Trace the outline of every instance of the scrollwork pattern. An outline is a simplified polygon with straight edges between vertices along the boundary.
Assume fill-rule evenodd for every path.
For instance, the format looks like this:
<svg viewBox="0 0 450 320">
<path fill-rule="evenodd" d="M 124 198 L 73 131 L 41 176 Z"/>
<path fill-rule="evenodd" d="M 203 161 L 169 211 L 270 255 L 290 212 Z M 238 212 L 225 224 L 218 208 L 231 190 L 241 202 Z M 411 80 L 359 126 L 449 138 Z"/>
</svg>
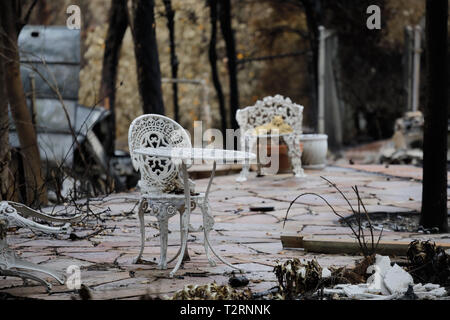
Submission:
<svg viewBox="0 0 450 320">
<path fill-rule="evenodd" d="M 188 174 L 184 165 L 180 168 L 179 164 L 172 161 L 167 157 L 136 154 L 135 150 L 145 148 L 158 148 L 162 147 L 175 148 L 191 148 L 190 138 L 181 126 L 172 120 L 160 115 L 144 115 L 135 119 L 130 126 L 128 140 L 131 157 L 134 168 L 140 172 L 141 178 L 139 184 L 142 194 L 139 206 L 138 216 L 140 225 L 141 245 L 138 255 L 134 260 L 135 264 L 141 262 L 146 239 L 145 232 L 144 214 L 149 213 L 157 218 L 160 232 L 160 254 L 159 269 L 166 269 L 169 262 L 184 254 L 187 244 L 187 233 L 204 231 L 204 246 L 210 265 L 216 265 L 209 253 L 210 248 L 217 258 L 231 267 L 235 268 L 221 257 L 212 247 L 209 241 L 209 234 L 213 227 L 214 223 L 207 197 L 204 193 L 199 194 L 194 192 L 194 184 L 183 174 Z M 168 219 L 180 213 L 180 226 L 181 246 L 176 256 L 167 263 L 168 231 Z M 197 206 L 201 209 L 203 216 L 203 224 L 200 228 L 196 229 L 191 226 L 189 220 L 189 212 L 194 210 Z M 172 276 L 180 266 L 182 260 L 178 259 L 177 265 L 170 274 Z M 187 201 L 186 197 L 190 197 L 190 211 L 185 208 Z M 189 196 L 185 191 L 185 184 L 189 187 Z M 222 155 L 227 159 L 227 152 Z"/>
<path fill-rule="evenodd" d="M 179 175 L 179 171 L 175 164 L 169 159 L 140 155 L 133 152 L 135 150 L 141 148 L 176 147 L 191 147 L 190 138 L 186 131 L 174 121 L 166 117 L 159 115 L 142 115 L 134 120 L 130 126 L 128 140 L 131 158 L 133 166 L 141 175 L 141 179 L 139 185 L 143 193 L 167 193 L 183 190 L 183 185 Z"/>
<path fill-rule="evenodd" d="M 48 291 L 51 289 L 51 284 L 28 271 L 40 272 L 51 276 L 63 285 L 64 279 L 63 275 L 44 267 L 27 261 L 19 257 L 14 250 L 9 247 L 7 243 L 7 236 L 6 232 L 8 226 L 26 227 L 36 231 L 39 231 L 49 233 L 56 233 L 64 231 L 67 229 L 67 225 L 62 228 L 58 228 L 42 225 L 27 219 L 19 215 L 18 211 L 6 201 L 2 201 L 0 204 L 0 275 L 5 276 L 21 277 L 25 282 L 28 278 L 34 280 L 46 286 Z M 27 208 L 28 211 L 33 209 Z"/>
<path fill-rule="evenodd" d="M 285 98 L 279 94 L 274 96 L 270 96 L 258 101 L 253 105 L 237 111 L 236 118 L 241 130 L 241 146 L 242 150 L 246 150 L 253 151 L 256 145 L 256 140 L 253 134 L 253 129 L 258 126 L 266 124 L 271 122 L 274 116 L 281 116 L 284 122 L 292 127 L 293 133 L 281 135 L 288 147 L 288 154 L 296 177 L 303 177 L 304 173 L 301 167 L 300 135 L 302 134 L 303 106 L 293 103 L 290 98 Z M 236 180 L 241 182 L 246 181 L 249 170 L 249 164 L 245 164 L 240 175 Z"/>
</svg>

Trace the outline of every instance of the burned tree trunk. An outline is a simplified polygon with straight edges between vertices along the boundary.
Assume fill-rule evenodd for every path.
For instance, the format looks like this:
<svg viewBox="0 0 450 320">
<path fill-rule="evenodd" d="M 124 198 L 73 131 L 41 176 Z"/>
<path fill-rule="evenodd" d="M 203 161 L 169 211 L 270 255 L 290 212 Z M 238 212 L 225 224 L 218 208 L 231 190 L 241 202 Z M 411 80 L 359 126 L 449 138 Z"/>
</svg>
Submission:
<svg viewBox="0 0 450 320">
<path fill-rule="evenodd" d="M 11 156 L 9 144 L 9 128 L 8 105 L 8 101 L 5 88 L 4 67 L 4 60 L 3 62 L 1 39 L 0 41 L 0 200 L 8 200 L 9 178 L 9 163 L 11 159 Z M 1 16 L 0 19 L 0 32 L 2 31 L 1 24 Z"/>
<path fill-rule="evenodd" d="M 221 128 L 224 135 L 227 127 L 227 116 L 225 106 L 224 96 L 219 76 L 217 65 L 217 54 L 216 50 L 217 34 L 217 0 L 209 0 L 210 8 L 211 36 L 209 46 L 209 59 L 211 67 L 212 77 L 213 83 L 217 93 L 218 100 L 221 119 Z"/>
<path fill-rule="evenodd" d="M 38 205 L 47 203 L 47 194 L 44 182 L 39 151 L 37 143 L 37 137 L 33 125 L 30 113 L 27 107 L 20 71 L 20 63 L 18 47 L 18 35 L 22 26 L 25 24 L 21 19 L 20 14 L 20 3 L 13 1 L 2 1 L 0 4 L 1 21 L 3 29 L 2 37 L 3 53 L 5 61 L 4 68 L 5 70 L 6 88 L 11 111 L 15 124 L 21 147 L 21 152 L 23 160 L 26 192 L 26 203 L 29 205 Z"/>
<path fill-rule="evenodd" d="M 105 42 L 105 48 L 102 71 L 101 94 L 105 108 L 110 110 L 111 118 L 110 117 L 111 143 L 108 144 L 109 149 L 113 151 L 115 138 L 115 107 L 116 87 L 118 67 L 122 42 L 128 25 L 127 4 L 127 0 L 112 0 L 109 16 L 109 23 L 108 30 Z"/>
<path fill-rule="evenodd" d="M 46 0 L 39 0 L 37 4 L 38 4 L 38 14 L 39 24 L 44 25 L 49 25 L 51 21 L 51 10 L 48 4 L 48 1 Z"/>
<path fill-rule="evenodd" d="M 175 24 L 174 19 L 175 15 L 175 11 L 172 9 L 171 0 L 163 0 L 165 8 L 167 21 L 167 27 L 169 31 L 170 47 L 170 51 L 171 71 L 172 79 L 177 79 L 178 75 L 178 70 L 179 62 L 176 54 L 175 35 Z M 175 81 L 172 84 L 173 97 L 174 113 L 174 117 L 175 121 L 179 122 L 179 115 L 178 92 L 178 85 Z"/>
<path fill-rule="evenodd" d="M 310 113 L 311 118 L 314 119 L 314 126 L 317 127 L 318 125 L 317 121 L 318 117 L 318 67 L 319 45 L 319 21 L 318 10 L 317 6 L 320 6 L 320 1 L 300 0 L 300 2 L 304 9 L 307 21 L 309 43 L 311 51 L 311 55 L 309 59 L 308 66 L 308 71 L 312 79 L 311 91 L 312 107 Z"/>
<path fill-rule="evenodd" d="M 156 26 L 154 16 L 154 0 L 132 0 L 133 31 L 138 79 L 139 90 L 143 104 L 143 112 L 147 114 L 151 113 L 164 114 L 164 108 L 161 84 L 161 76 L 158 52 L 156 36 Z"/>
<path fill-rule="evenodd" d="M 448 89 L 447 46 L 448 28 L 447 24 L 448 16 L 448 0 L 426 0 L 426 45 L 427 67 L 427 103 L 424 109 L 424 129 L 423 185 L 421 219 L 421 224 L 426 228 L 438 227 L 441 232 L 448 232 L 447 207 L 447 142 L 448 120 Z"/>
<path fill-rule="evenodd" d="M 237 59 L 235 45 L 234 32 L 232 28 L 231 7 L 230 0 L 221 0 L 219 8 L 220 18 L 220 23 L 222 34 L 226 44 L 227 62 L 228 66 L 229 78 L 230 102 L 230 124 L 233 129 L 237 129 L 238 125 L 236 119 L 236 112 L 239 108 L 239 97 L 237 75 Z"/>
</svg>

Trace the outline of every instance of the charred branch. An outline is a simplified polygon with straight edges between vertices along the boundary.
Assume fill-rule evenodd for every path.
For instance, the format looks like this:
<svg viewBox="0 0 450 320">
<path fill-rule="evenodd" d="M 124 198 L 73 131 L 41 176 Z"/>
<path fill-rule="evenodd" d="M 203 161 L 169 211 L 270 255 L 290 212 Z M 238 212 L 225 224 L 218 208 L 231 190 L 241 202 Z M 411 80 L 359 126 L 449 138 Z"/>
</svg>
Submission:
<svg viewBox="0 0 450 320">
<path fill-rule="evenodd" d="M 212 78 L 213 82 L 217 95 L 219 104 L 219 108 L 221 117 L 221 127 L 223 134 L 227 128 L 227 116 L 225 106 L 225 101 L 223 91 L 218 72 L 217 63 L 217 53 L 216 49 L 217 35 L 217 27 L 218 11 L 217 0 L 213 0 L 209 1 L 210 7 L 211 36 L 209 46 L 209 60 L 211 67 Z"/>
<path fill-rule="evenodd" d="M 154 16 L 154 1 L 132 0 L 132 7 L 133 31 L 134 38 L 139 90 L 143 104 L 143 112 L 147 114 L 153 113 L 160 114 L 164 114 L 164 107 L 161 84 L 161 75 L 156 36 L 156 24 Z"/>
<path fill-rule="evenodd" d="M 109 109 L 111 116 L 110 121 L 111 135 L 110 140 L 111 140 L 109 149 L 113 150 L 115 137 L 115 108 L 116 86 L 119 59 L 120 57 L 120 51 L 125 33 L 128 26 L 127 5 L 127 0 L 112 0 L 109 16 L 109 23 L 108 30 L 105 42 L 105 48 L 102 71 L 101 94 L 104 98 L 103 103 L 106 109 Z"/>
<path fill-rule="evenodd" d="M 239 108 L 239 96 L 237 74 L 237 60 L 235 40 L 234 35 L 234 31 L 232 27 L 231 6 L 230 0 L 219 1 L 219 17 L 222 34 L 225 41 L 226 47 L 227 61 L 229 80 L 230 102 L 230 124 L 232 129 L 238 129 L 238 124 L 235 117 L 236 112 Z"/>
<path fill-rule="evenodd" d="M 172 8 L 171 0 L 164 0 L 165 12 L 166 10 L 167 27 L 169 31 L 170 53 L 171 71 L 172 79 L 178 79 L 178 70 L 179 62 L 176 54 L 175 31 L 175 12 Z M 179 122 L 179 114 L 178 91 L 178 83 L 173 81 L 172 86 L 173 96 L 174 118 L 175 121 Z"/>
</svg>

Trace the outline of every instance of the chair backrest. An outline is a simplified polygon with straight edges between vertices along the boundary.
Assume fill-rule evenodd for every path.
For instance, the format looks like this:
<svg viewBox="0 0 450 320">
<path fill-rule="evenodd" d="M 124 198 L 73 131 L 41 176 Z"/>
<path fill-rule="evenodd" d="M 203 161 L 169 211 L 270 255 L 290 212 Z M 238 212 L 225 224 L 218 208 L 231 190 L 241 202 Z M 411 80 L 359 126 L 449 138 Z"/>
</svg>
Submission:
<svg viewBox="0 0 450 320">
<path fill-rule="evenodd" d="M 179 168 L 170 159 L 140 155 L 133 152 L 135 150 L 141 148 L 176 147 L 191 147 L 191 143 L 189 135 L 178 123 L 164 116 L 156 114 L 146 114 L 135 119 L 131 124 L 129 129 L 128 140 L 129 148 L 133 167 L 140 172 L 141 178 L 139 185 L 143 193 L 167 193 L 184 190 L 179 174 Z"/>
<path fill-rule="evenodd" d="M 240 127 L 244 133 L 258 126 L 266 124 L 271 122 L 274 116 L 281 116 L 284 122 L 292 127 L 295 134 L 301 134 L 302 132 L 303 106 L 293 103 L 290 98 L 285 98 L 280 95 L 275 95 L 274 97 L 270 96 L 256 102 L 254 106 L 250 106 L 237 111 L 236 115 L 236 119 Z"/>
</svg>

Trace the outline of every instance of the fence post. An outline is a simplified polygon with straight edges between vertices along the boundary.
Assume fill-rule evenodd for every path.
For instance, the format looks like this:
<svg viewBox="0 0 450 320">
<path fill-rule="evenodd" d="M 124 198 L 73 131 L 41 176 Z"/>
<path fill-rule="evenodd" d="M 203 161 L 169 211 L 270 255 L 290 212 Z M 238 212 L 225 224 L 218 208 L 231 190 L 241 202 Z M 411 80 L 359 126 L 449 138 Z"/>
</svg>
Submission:
<svg viewBox="0 0 450 320">
<path fill-rule="evenodd" d="M 419 106 L 420 84 L 420 71 L 421 49 L 421 27 L 417 25 L 414 29 L 414 46 L 413 50 L 414 54 L 413 65 L 413 78 L 412 83 L 413 81 L 412 92 L 412 111 L 417 111 Z"/>
<path fill-rule="evenodd" d="M 325 77 L 325 29 L 323 26 L 319 26 L 319 50 L 318 73 L 318 133 L 325 133 L 325 85 L 324 87 Z"/>
<path fill-rule="evenodd" d="M 404 36 L 405 41 L 404 42 L 405 49 L 404 54 L 404 75 L 405 73 L 404 82 L 404 87 L 406 98 L 406 102 L 405 111 L 412 111 L 412 77 L 413 79 L 412 70 L 412 60 L 413 42 L 412 44 L 413 36 L 413 30 L 411 26 L 406 26 Z"/>
</svg>

